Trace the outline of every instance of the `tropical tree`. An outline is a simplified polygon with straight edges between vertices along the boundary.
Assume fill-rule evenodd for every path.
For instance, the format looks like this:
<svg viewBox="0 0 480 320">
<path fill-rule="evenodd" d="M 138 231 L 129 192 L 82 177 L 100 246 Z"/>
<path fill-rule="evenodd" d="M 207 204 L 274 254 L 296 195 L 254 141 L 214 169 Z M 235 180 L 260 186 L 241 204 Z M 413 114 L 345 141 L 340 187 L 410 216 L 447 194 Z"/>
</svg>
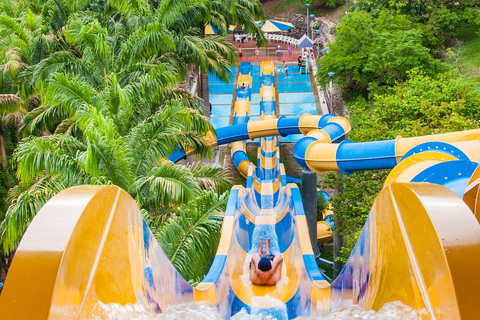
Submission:
<svg viewBox="0 0 480 320">
<path fill-rule="evenodd" d="M 201 95 L 204 101 L 205 115 L 210 116 L 210 110 L 208 84 L 208 73 L 212 72 L 225 81 L 229 80 L 229 68 L 234 62 L 236 51 L 234 47 L 225 40 L 230 25 L 241 27 L 248 33 L 255 34 L 258 45 L 264 45 L 266 41 L 262 31 L 255 21 L 265 19 L 263 8 L 259 0 L 230 0 L 226 1 L 216 0 L 206 0 L 190 5 L 168 28 L 176 33 L 177 53 L 189 63 L 193 63 L 202 73 L 201 81 L 202 85 L 202 91 Z M 205 37 L 205 24 L 210 24 L 218 30 L 217 35 Z M 197 42 L 191 41 L 189 37 L 192 33 L 198 35 Z"/>
<path fill-rule="evenodd" d="M 350 121 L 352 125 L 351 139 L 356 142 L 395 139 L 398 134 L 404 137 L 410 137 L 466 130 L 480 127 L 478 120 L 480 116 L 480 92 L 476 83 L 458 74 L 454 70 L 431 77 L 416 68 L 407 73 L 409 78 L 404 82 L 398 83 L 392 88 L 392 92 L 374 96 L 372 104 L 361 98 L 351 102 L 349 106 L 351 114 Z M 345 237 L 345 243 L 342 253 L 342 260 L 346 261 L 358 237 L 373 204 L 375 198 L 381 190 L 389 170 L 370 171 L 358 172 L 349 175 L 336 176 L 332 174 L 324 181 L 330 189 L 337 183 L 343 184 L 342 193 L 337 197 L 331 199 L 335 214 L 342 222 L 341 226 L 336 226 Z"/>
<path fill-rule="evenodd" d="M 80 134 L 74 136 L 67 134 L 57 134 L 39 137 L 28 137 L 21 141 L 15 155 L 18 166 L 17 173 L 20 183 L 11 193 L 13 200 L 2 225 L 2 240 L 6 253 L 14 248 L 28 224 L 41 206 L 55 193 L 70 186 L 84 184 L 114 184 L 120 186 L 132 195 L 141 207 L 151 214 L 159 214 L 198 196 L 202 189 L 212 188 L 218 192 L 224 192 L 230 186 L 229 178 L 221 168 L 199 163 L 192 167 L 176 165 L 165 159 L 178 146 L 188 149 L 197 149 L 203 154 L 208 153 L 208 144 L 201 136 L 212 129 L 210 122 L 195 109 L 187 108 L 179 100 L 167 102 L 154 114 L 135 113 L 135 92 L 119 91 L 117 82 L 109 81 L 102 92 L 96 91 L 86 83 L 63 74 L 57 74 L 49 82 L 46 93 L 47 101 L 56 101 L 61 104 L 76 106 L 77 111 L 73 120 L 78 127 Z M 110 112 L 118 101 L 132 101 L 121 106 L 122 110 L 117 113 Z M 125 121 L 119 114 L 128 115 L 129 121 Z"/>
<path fill-rule="evenodd" d="M 420 68 L 431 76 L 446 70 L 446 66 L 431 56 L 429 49 L 422 44 L 421 30 L 415 29 L 415 24 L 411 22 L 407 16 L 383 9 L 377 19 L 367 12 L 352 12 L 338 27 L 336 31 L 336 41 L 330 45 L 329 52 L 322 58 L 318 74 L 319 82 L 325 84 L 329 82 L 328 72 L 335 72 L 335 81 L 342 87 L 367 92 L 367 88 L 374 92 L 377 87 L 394 85 L 396 81 L 403 81 L 407 79 L 407 71 L 414 68 Z"/>
</svg>

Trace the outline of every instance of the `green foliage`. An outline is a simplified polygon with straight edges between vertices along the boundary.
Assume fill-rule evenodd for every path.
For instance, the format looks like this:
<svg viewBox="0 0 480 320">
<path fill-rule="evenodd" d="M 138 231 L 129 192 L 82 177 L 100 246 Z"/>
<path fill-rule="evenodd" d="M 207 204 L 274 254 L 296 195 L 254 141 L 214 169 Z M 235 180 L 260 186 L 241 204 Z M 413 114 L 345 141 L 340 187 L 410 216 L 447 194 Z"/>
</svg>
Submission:
<svg viewBox="0 0 480 320">
<path fill-rule="evenodd" d="M 206 275 L 214 258 L 220 237 L 220 229 L 228 198 L 227 192 L 219 196 L 214 191 L 202 191 L 198 197 L 177 208 L 173 217 L 169 219 L 161 229 L 155 235 L 158 239 L 165 253 L 175 267 L 185 279 L 194 285 L 198 284 Z"/>
<path fill-rule="evenodd" d="M 460 26 L 464 23 L 472 23 L 478 20 L 478 14 L 474 11 L 480 4 L 479 0 L 467 0 L 463 1 L 450 0 L 446 1 L 436 0 L 416 0 L 412 1 L 402 0 L 357 0 L 353 6 L 354 10 L 369 12 L 376 16 L 384 8 L 390 9 L 409 16 L 415 22 L 420 23 L 438 37 L 438 40 L 443 40 L 443 36 L 451 37 L 455 37 Z M 443 41 L 436 41 L 436 46 L 440 45 Z"/>
<path fill-rule="evenodd" d="M 387 93 L 374 96 L 372 103 L 367 102 L 364 98 L 357 98 L 348 105 L 351 113 L 350 120 L 353 129 L 349 139 L 357 142 L 393 139 L 398 135 L 405 137 L 419 136 L 471 129 L 480 127 L 478 120 L 480 116 L 480 92 L 476 83 L 452 71 L 444 74 L 440 74 L 433 78 L 418 70 L 414 69 L 407 72 L 408 78 L 405 82 L 398 83 Z M 341 220 L 340 233 L 346 237 L 340 260 L 345 262 L 354 246 L 371 208 L 375 198 L 381 190 L 390 170 L 371 171 L 357 172 L 347 176 L 343 175 L 339 178 L 333 174 L 328 174 L 324 182 L 326 187 L 333 188 L 339 184 L 342 190 L 339 196 L 332 199 L 333 209 L 337 218 Z"/>
<path fill-rule="evenodd" d="M 422 45 L 421 30 L 415 28 L 414 24 L 405 15 L 397 14 L 392 11 L 382 10 L 377 18 L 368 13 L 362 12 L 352 12 L 338 27 L 336 32 L 337 36 L 336 41 L 330 45 L 329 52 L 322 58 L 318 74 L 319 83 L 325 84 L 330 81 L 327 73 L 331 71 L 335 72 L 335 82 L 344 87 L 355 88 L 365 90 L 369 87 L 373 88 L 377 87 L 394 85 L 396 81 L 404 81 L 407 77 L 407 71 L 413 68 L 420 68 L 429 75 L 433 75 L 445 69 L 443 65 L 432 57 L 428 49 Z"/>
</svg>

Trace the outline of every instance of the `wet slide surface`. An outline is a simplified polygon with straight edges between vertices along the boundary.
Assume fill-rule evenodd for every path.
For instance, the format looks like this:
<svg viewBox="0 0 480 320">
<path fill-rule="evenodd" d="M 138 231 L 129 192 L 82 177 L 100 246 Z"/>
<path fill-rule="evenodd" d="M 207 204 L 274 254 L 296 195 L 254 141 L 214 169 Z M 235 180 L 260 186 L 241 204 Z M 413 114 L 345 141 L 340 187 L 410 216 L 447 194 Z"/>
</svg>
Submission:
<svg viewBox="0 0 480 320">
<path fill-rule="evenodd" d="M 217 131 L 217 144 L 232 143 L 232 158 L 239 171 L 246 177 L 246 186 L 234 186 L 231 191 L 223 224 L 221 238 L 216 257 L 206 278 L 195 288 L 186 283 L 171 265 L 143 220 L 135 202 L 126 192 L 115 186 L 79 186 L 62 191 L 43 207 L 28 229 L 16 253 L 0 299 L 0 309 L 5 319 L 88 319 L 94 315 L 102 319 L 99 304 L 141 305 L 145 309 L 155 313 L 163 312 L 168 306 L 191 302 L 213 304 L 224 319 L 244 310 L 252 314 L 272 315 L 281 320 L 311 314 L 321 315 L 355 304 L 367 310 L 379 310 L 386 303 L 397 301 L 423 312 L 426 317 L 438 319 L 474 319 L 478 318 L 480 276 L 477 270 L 480 256 L 479 196 L 480 188 L 480 130 L 475 130 L 438 135 L 354 144 L 346 139 L 350 128 L 348 121 L 334 115 L 291 117 L 276 117 L 274 67 L 265 62 L 259 72 L 259 103 L 261 119 L 249 122 L 252 98 L 252 65 L 240 64 L 238 74 L 249 83 L 246 89 L 236 87 L 236 124 Z M 331 284 L 326 281 L 316 264 L 308 235 L 308 228 L 299 190 L 295 184 L 288 184 L 285 171 L 279 159 L 278 137 L 302 133 L 305 137 L 298 141 L 294 153 L 298 164 L 317 172 L 332 170 L 349 173 L 361 170 L 392 169 L 383 189 L 377 197 L 357 244 L 340 275 Z M 276 286 L 254 286 L 248 281 L 249 263 L 261 236 L 272 238 L 272 250 L 283 255 L 282 278 Z M 259 139 L 256 165 L 244 157 L 246 139 Z"/>
</svg>

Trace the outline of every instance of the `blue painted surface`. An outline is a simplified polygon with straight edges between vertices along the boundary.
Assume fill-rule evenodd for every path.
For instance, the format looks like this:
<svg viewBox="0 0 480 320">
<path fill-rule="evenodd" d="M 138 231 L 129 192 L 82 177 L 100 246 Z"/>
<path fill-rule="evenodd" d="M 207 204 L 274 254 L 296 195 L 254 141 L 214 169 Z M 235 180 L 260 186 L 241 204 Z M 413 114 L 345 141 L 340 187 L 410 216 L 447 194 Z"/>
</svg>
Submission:
<svg viewBox="0 0 480 320">
<path fill-rule="evenodd" d="M 280 114 L 285 115 L 309 114 L 317 114 L 317 110 L 316 105 L 313 101 L 313 103 L 294 103 L 290 104 L 280 103 L 279 106 L 280 110 Z"/>
<path fill-rule="evenodd" d="M 338 148 L 336 157 L 337 159 L 337 165 L 342 173 L 346 174 L 350 174 L 356 171 L 363 170 L 384 169 L 393 168 L 397 163 L 395 152 L 395 140 L 378 141 L 357 143 L 353 143 L 347 140 L 341 143 Z"/>
<path fill-rule="evenodd" d="M 288 75 L 286 79 L 283 72 L 277 73 L 277 81 L 280 85 L 280 83 L 291 82 L 298 82 L 311 83 L 309 75 L 301 74 L 297 73 L 299 67 L 289 66 L 288 71 Z"/>
<path fill-rule="evenodd" d="M 279 134 L 283 137 L 293 134 L 300 134 L 300 131 L 298 127 L 300 117 L 290 117 L 280 116 L 278 121 L 277 123 L 277 127 Z"/>
<path fill-rule="evenodd" d="M 211 120 L 212 123 L 214 128 L 218 128 L 228 126 L 230 118 L 228 117 L 212 117 Z"/>
<path fill-rule="evenodd" d="M 260 114 L 260 105 L 258 104 L 251 104 L 250 108 L 250 112 L 252 116 L 259 116 Z"/>
<path fill-rule="evenodd" d="M 315 98 L 312 91 L 309 93 L 279 93 L 279 99 L 280 103 L 286 103 L 315 102 Z"/>
<path fill-rule="evenodd" d="M 232 93 L 234 89 L 234 88 L 233 84 L 228 85 L 226 84 L 211 84 L 213 85 L 209 85 L 209 94 L 223 94 Z"/>
<path fill-rule="evenodd" d="M 242 124 L 240 124 L 229 126 L 227 126 L 216 129 L 217 139 L 217 144 L 220 145 L 237 141 L 245 140 L 249 138 L 247 122 Z"/>
<path fill-rule="evenodd" d="M 450 144 L 442 142 L 427 142 L 416 146 L 411 149 L 402 157 L 401 161 L 405 159 L 414 154 L 423 152 L 432 151 L 440 152 L 454 156 L 459 160 L 468 161 L 469 159 L 461 150 Z"/>
<path fill-rule="evenodd" d="M 233 92 L 233 90 L 231 94 L 217 94 L 211 95 L 209 96 L 210 102 L 212 105 L 217 104 L 227 105 L 232 103 Z"/>
<path fill-rule="evenodd" d="M 225 116 L 229 117 L 230 115 L 231 109 L 231 105 L 212 105 L 212 108 L 211 117 L 220 116 Z"/>
<path fill-rule="evenodd" d="M 256 103 L 257 104 L 261 103 L 260 102 L 260 94 L 252 94 L 251 99 L 251 103 L 254 104 Z"/>
<path fill-rule="evenodd" d="M 284 142 L 296 142 L 300 140 L 300 139 L 304 137 L 302 134 L 295 134 L 284 137 L 281 139 L 283 143 Z"/>
<path fill-rule="evenodd" d="M 454 160 L 440 163 L 430 167 L 420 173 L 411 180 L 413 182 L 428 182 L 441 185 L 453 191 L 458 197 L 462 198 L 466 188 L 474 171 L 478 168 L 478 163 L 467 161 L 458 161 Z"/>
<path fill-rule="evenodd" d="M 254 93 L 258 94 L 260 92 L 261 84 L 259 83 L 253 83 L 252 86 L 252 93 Z"/>
<path fill-rule="evenodd" d="M 278 92 L 280 93 L 293 92 L 312 92 L 312 84 L 309 82 L 292 82 L 288 83 L 278 83 Z"/>
<path fill-rule="evenodd" d="M 375 230 L 371 230 L 370 225 L 370 215 L 365 224 L 361 234 L 346 264 L 338 276 L 331 285 L 331 301 L 330 310 L 332 310 L 343 306 L 344 300 L 348 299 L 348 300 L 361 305 L 367 292 L 369 280 L 370 268 L 370 261 L 375 261 L 375 252 L 370 252 L 370 244 L 375 235 Z"/>
</svg>

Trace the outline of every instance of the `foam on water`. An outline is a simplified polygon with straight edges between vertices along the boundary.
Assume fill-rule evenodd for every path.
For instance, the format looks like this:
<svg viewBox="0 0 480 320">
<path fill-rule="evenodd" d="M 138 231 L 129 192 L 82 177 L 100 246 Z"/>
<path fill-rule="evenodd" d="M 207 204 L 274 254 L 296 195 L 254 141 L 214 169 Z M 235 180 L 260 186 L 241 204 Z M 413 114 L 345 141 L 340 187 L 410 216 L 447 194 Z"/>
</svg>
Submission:
<svg viewBox="0 0 480 320">
<path fill-rule="evenodd" d="M 100 312 L 98 315 L 90 318 L 92 320 L 175 320 L 180 319 L 211 320 L 218 320 L 222 319 L 213 305 L 209 304 L 196 305 L 192 303 L 179 304 L 166 308 L 165 312 L 161 314 L 157 314 L 147 311 L 140 305 L 130 305 L 122 306 L 118 304 L 106 304 L 98 303 L 97 308 Z M 367 311 L 356 305 L 344 309 L 336 310 L 325 316 L 314 315 L 296 318 L 298 320 L 315 320 L 319 319 L 332 320 L 336 319 L 381 320 L 405 320 L 430 319 L 427 313 L 424 309 L 414 309 L 404 304 L 399 301 L 395 301 L 384 305 L 379 311 L 371 310 Z M 239 320 L 278 320 L 285 319 L 286 310 L 284 305 L 267 295 L 263 297 L 254 297 L 251 315 L 244 308 L 230 319 Z M 256 306 L 263 305 L 266 303 L 276 306 L 267 313 Z"/>
</svg>

